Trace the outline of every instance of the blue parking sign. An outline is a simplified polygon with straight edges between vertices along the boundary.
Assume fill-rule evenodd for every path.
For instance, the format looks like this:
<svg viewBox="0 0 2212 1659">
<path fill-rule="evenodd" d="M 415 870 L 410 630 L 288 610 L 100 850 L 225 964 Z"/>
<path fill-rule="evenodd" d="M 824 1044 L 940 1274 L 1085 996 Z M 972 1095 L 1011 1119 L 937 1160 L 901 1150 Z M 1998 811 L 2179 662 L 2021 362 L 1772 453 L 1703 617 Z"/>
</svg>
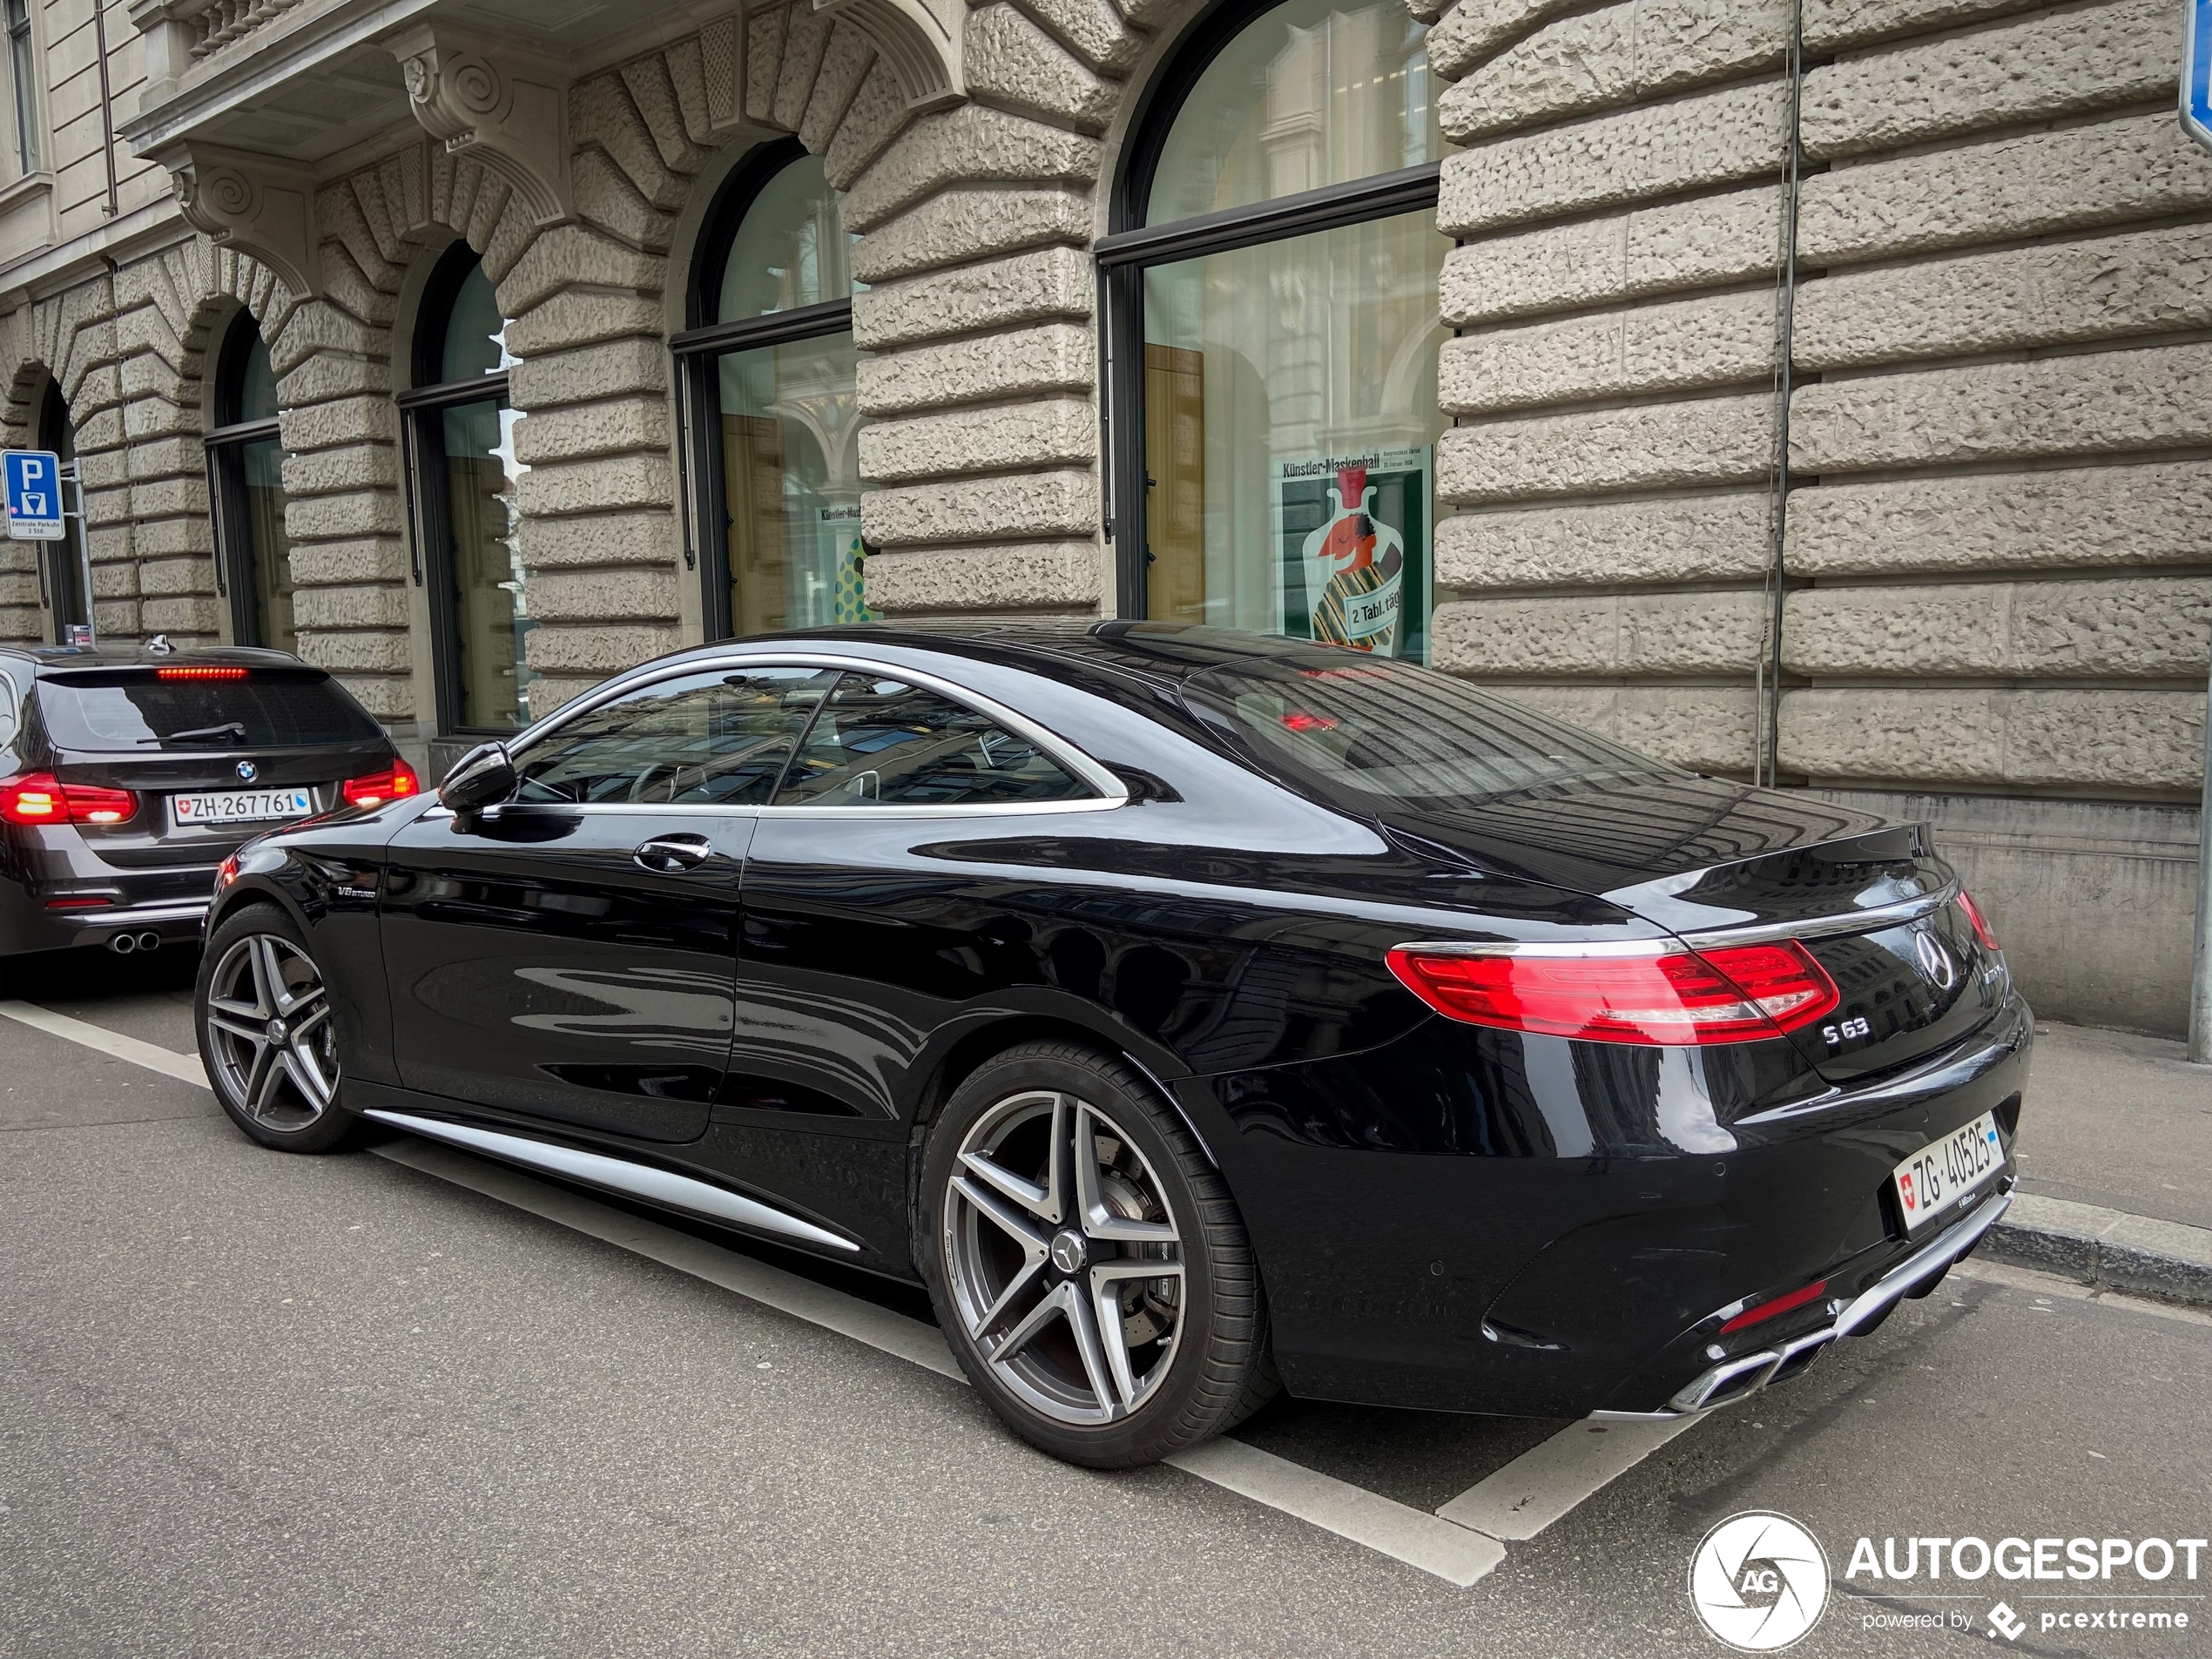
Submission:
<svg viewBox="0 0 2212 1659">
<path fill-rule="evenodd" d="M 2198 144 L 2212 149 L 2212 0 L 2186 0 L 2180 104 L 2182 123 L 2185 130 Z"/>
<path fill-rule="evenodd" d="M 0 453 L 0 466 L 3 466 L 8 537 L 16 540 L 61 540 L 65 535 L 59 456 L 51 451 L 9 450 Z"/>
</svg>

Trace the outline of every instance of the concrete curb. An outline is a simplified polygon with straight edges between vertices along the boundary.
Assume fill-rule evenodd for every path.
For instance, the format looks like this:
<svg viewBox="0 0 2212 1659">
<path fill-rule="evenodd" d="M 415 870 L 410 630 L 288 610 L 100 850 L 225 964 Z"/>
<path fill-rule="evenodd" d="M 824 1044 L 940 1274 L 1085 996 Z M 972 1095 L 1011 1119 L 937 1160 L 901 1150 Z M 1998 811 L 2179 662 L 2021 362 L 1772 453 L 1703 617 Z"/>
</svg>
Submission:
<svg viewBox="0 0 2212 1659">
<path fill-rule="evenodd" d="M 1979 1254 L 2113 1289 L 2195 1306 L 2212 1306 L 2212 1230 L 2150 1219 L 2112 1209 L 2022 1193 L 1986 1238 Z"/>
</svg>

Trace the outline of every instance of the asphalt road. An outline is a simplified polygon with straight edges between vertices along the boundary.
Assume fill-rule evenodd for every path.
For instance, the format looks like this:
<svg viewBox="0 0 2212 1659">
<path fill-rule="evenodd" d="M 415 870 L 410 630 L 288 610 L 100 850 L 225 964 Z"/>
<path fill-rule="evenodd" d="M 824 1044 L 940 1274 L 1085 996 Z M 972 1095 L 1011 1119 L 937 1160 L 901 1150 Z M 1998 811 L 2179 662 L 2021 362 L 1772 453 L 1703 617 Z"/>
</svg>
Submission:
<svg viewBox="0 0 2212 1659">
<path fill-rule="evenodd" d="M 205 1089 L 8 1018 L 0 1026 L 0 1655 L 1716 1654 L 1685 1588 L 1691 1553 L 1715 1523 L 1742 1510 L 1777 1510 L 1805 1524 L 1829 1555 L 1831 1604 L 1797 1654 L 2174 1654 L 2212 1651 L 2212 1549 L 2195 1579 L 1881 1583 L 1844 1573 L 1858 1538 L 2200 1538 L 2212 1531 L 2212 1322 L 1973 1264 L 1792 1385 L 1681 1433 L 1463 1587 L 1176 1467 L 1109 1476 L 1061 1467 L 1011 1440 L 965 1386 L 909 1361 L 372 1150 L 319 1160 L 262 1152 L 233 1130 Z M 1568 1426 L 1283 1402 L 1239 1432 L 1245 1443 L 1424 1516 Z M 191 1049 L 186 962 L 167 955 L 142 965 L 98 959 L 8 974 L 4 994 L 180 1053 Z M 2117 1608 L 2188 1613 L 2188 1630 L 2043 1629 L 2044 1616 Z M 813 1281 L 894 1315 L 927 1313 L 917 1297 L 811 1269 Z M 1962 1629 L 1869 1629 L 1870 1621 L 1957 1612 Z M 2027 1622 L 2011 1642 L 1989 1634 L 1985 1615 L 2000 1597 Z M 791 1267 L 796 1258 L 747 1247 L 731 1259 Z"/>
</svg>

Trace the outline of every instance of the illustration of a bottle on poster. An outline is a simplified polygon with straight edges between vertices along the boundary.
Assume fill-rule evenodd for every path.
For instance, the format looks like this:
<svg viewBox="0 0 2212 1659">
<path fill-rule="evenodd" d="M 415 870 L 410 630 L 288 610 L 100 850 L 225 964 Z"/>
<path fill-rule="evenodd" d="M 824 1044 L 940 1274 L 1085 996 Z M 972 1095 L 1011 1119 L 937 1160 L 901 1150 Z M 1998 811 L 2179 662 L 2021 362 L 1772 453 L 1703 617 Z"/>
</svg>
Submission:
<svg viewBox="0 0 2212 1659">
<path fill-rule="evenodd" d="M 1306 563 L 1305 591 L 1311 601 L 1311 637 L 1387 656 L 1396 655 L 1402 617 L 1406 549 L 1401 533 L 1373 512 L 1375 491 L 1364 464 L 1339 468 L 1337 486 L 1329 490 L 1332 516 L 1307 536 L 1302 548 Z"/>
</svg>

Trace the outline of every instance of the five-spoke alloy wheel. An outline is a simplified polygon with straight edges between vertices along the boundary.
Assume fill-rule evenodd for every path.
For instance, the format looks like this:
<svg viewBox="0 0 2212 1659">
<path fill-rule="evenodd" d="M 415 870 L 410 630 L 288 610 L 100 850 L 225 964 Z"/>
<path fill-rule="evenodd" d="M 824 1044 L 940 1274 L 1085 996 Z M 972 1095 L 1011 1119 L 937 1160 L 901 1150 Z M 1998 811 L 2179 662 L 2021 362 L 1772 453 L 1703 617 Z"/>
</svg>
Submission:
<svg viewBox="0 0 2212 1659">
<path fill-rule="evenodd" d="M 291 919 L 273 907 L 257 905 L 234 914 L 214 931 L 203 956 L 196 1001 L 202 1058 L 220 1103 L 244 1131 L 265 1145 L 301 1151 L 330 1150 L 351 1131 L 352 1121 L 334 1108 L 341 1074 L 336 1035 L 324 979 Z"/>
<path fill-rule="evenodd" d="M 916 1256 L 962 1365 L 1003 1418 L 1027 1439 L 1055 1454 L 1103 1467 L 1146 1463 L 1228 1426 L 1265 1400 L 1276 1386 L 1266 1353 L 1264 1311 L 1248 1243 L 1222 1180 L 1175 1111 L 1125 1062 L 1069 1042 L 1026 1043 L 984 1064 L 954 1095 L 930 1133 Z"/>
</svg>

